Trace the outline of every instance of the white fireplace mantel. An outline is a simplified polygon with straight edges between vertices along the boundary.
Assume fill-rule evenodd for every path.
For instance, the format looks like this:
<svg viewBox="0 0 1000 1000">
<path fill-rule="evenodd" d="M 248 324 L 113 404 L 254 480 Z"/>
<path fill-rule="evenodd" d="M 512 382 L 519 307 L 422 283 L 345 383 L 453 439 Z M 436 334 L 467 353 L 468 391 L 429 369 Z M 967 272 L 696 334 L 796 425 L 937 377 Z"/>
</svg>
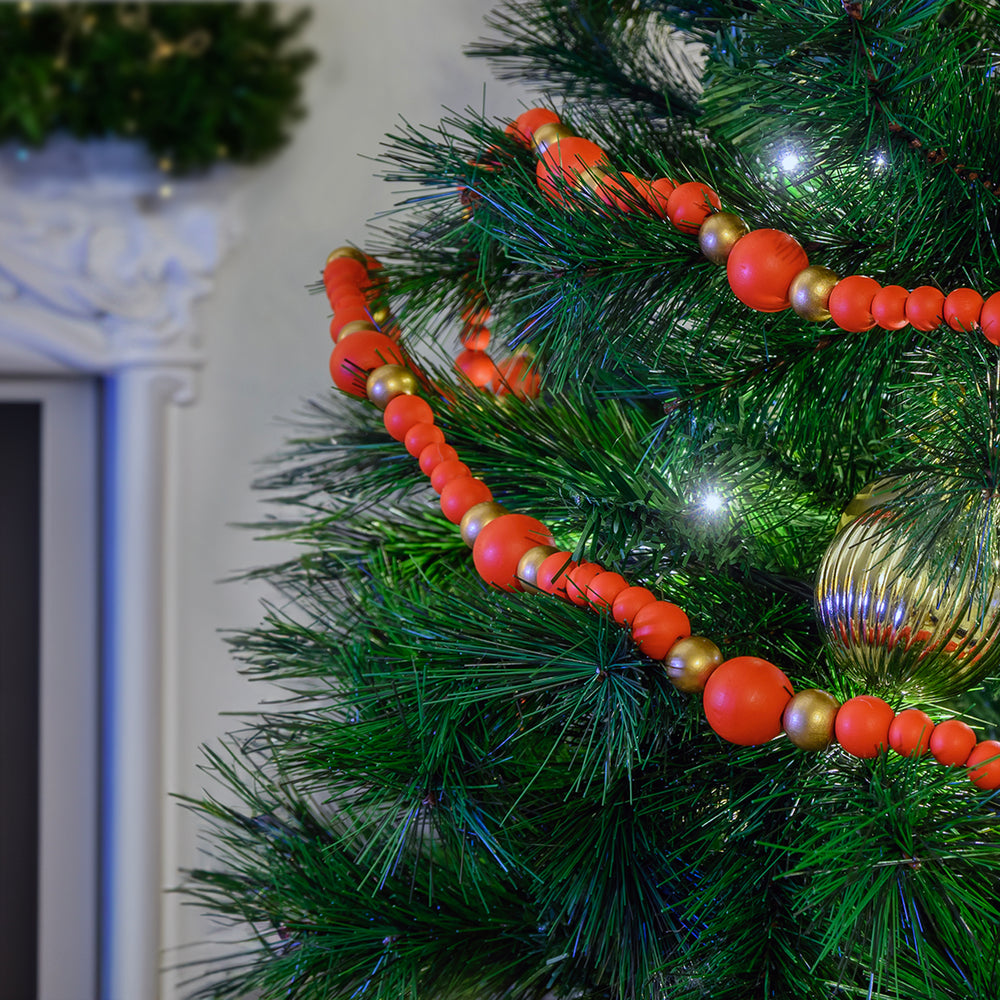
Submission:
<svg viewBox="0 0 1000 1000">
<path fill-rule="evenodd" d="M 82 142 L 59 137 L 40 151 L 0 146 L 0 377 L 88 375 L 102 380 L 101 452 L 103 456 L 101 621 L 101 842 L 100 1000 L 152 1000 L 159 995 L 163 740 L 164 611 L 175 583 L 167 577 L 163 530 L 168 518 L 168 413 L 170 406 L 195 400 L 196 373 L 204 358 L 194 319 L 194 303 L 211 290 L 214 274 L 239 233 L 235 169 L 218 169 L 194 180 L 168 178 L 138 145 L 117 140 Z"/>
</svg>

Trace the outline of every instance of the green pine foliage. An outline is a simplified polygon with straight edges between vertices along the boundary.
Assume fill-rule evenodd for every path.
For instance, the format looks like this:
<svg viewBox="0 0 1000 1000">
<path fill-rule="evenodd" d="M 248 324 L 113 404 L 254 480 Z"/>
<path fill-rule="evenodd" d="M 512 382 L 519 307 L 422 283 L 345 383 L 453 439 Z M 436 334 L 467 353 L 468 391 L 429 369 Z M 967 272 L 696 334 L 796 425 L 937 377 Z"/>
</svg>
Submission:
<svg viewBox="0 0 1000 1000">
<path fill-rule="evenodd" d="M 422 474 L 364 401 L 317 402 L 265 482 L 276 504 L 265 532 L 298 544 L 300 556 L 260 572 L 277 590 L 262 624 L 231 639 L 247 674 L 286 691 L 205 762 L 217 792 L 190 805 L 210 824 L 212 862 L 187 877 L 190 900 L 246 929 L 246 950 L 197 974 L 191 989 L 210 997 L 653 1000 L 994 1000 L 1000 993 L 1000 835 L 995 797 L 931 759 L 802 752 L 783 736 L 752 748 L 725 743 L 706 724 L 699 697 L 682 694 L 609 617 L 543 595 L 486 589 Z M 866 482 L 895 476 L 890 522 L 916 563 L 992 588 L 1000 556 L 996 533 L 1000 351 L 977 331 L 845 330 L 743 306 L 693 240 L 650 213 L 608 207 L 579 189 L 553 205 L 535 183 L 535 154 L 471 110 L 429 128 L 400 127 L 383 151 L 384 173 L 413 194 L 365 246 L 385 262 L 393 309 L 432 383 L 437 424 L 504 506 L 543 519 L 563 549 L 612 569 L 685 608 L 695 633 L 713 637 L 725 656 L 758 655 L 778 665 L 797 688 L 821 687 L 842 701 L 872 690 L 825 651 L 813 602 L 813 578 L 845 504 Z M 619 172 L 705 181 L 751 226 L 792 233 L 815 263 L 893 284 L 996 290 L 998 201 L 994 190 L 1000 14 L 989 4 L 915 0 L 693 3 L 521 0 L 500 9 L 474 52 L 535 83 L 573 130 L 601 144 Z M 545 385 L 539 400 L 499 399 L 462 384 L 444 361 L 471 295 L 493 308 L 494 342 L 533 350 Z M 925 659 L 910 682 L 887 674 L 877 692 L 892 704 L 970 720 L 982 739 L 997 736 L 997 686 L 990 674 L 957 695 L 941 659 Z M 940 555 L 945 537 L 959 538 L 958 555 Z"/>
<path fill-rule="evenodd" d="M 81 138 L 115 135 L 141 139 L 157 157 L 179 173 L 202 168 L 225 158 L 250 164 L 278 150 L 288 139 L 288 126 L 302 115 L 301 76 L 315 58 L 309 50 L 291 47 L 309 17 L 306 8 L 284 16 L 273 4 L 205 3 L 9 3 L 0 5 L 0 139 L 40 146 L 53 132 L 64 131 Z"/>
</svg>

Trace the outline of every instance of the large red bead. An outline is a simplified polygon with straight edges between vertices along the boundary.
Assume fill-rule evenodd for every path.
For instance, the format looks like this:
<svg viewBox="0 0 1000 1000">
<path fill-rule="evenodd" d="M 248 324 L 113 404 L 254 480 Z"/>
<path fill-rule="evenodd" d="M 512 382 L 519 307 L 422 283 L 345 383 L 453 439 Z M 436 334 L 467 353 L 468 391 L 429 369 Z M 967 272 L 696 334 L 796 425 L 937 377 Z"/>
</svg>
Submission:
<svg viewBox="0 0 1000 1000">
<path fill-rule="evenodd" d="M 393 398 L 387 405 L 383 413 L 383 422 L 386 429 L 392 438 L 400 442 L 404 441 L 407 433 L 412 426 L 418 423 L 433 423 L 434 419 L 433 411 L 427 401 L 419 397 L 404 394 Z"/>
<path fill-rule="evenodd" d="M 871 311 L 872 301 L 881 287 L 874 279 L 861 275 L 851 275 L 839 281 L 833 289 L 829 298 L 828 309 L 834 322 L 842 329 L 848 332 L 865 332 L 876 324 Z"/>
<path fill-rule="evenodd" d="M 550 179 L 560 174 L 569 181 L 588 168 L 607 161 L 606 153 L 596 144 L 580 137 L 566 137 L 547 147 L 539 162 L 545 165 Z"/>
<path fill-rule="evenodd" d="M 978 743 L 969 755 L 966 763 L 970 780 L 980 789 L 990 791 L 1000 787 L 1000 742 L 993 740 L 983 740 Z"/>
<path fill-rule="evenodd" d="M 917 709 L 905 709 L 894 717 L 888 729 L 889 746 L 900 756 L 923 756 L 929 748 L 931 735 L 934 730 L 934 723 L 926 713 Z"/>
<path fill-rule="evenodd" d="M 794 693 L 791 683 L 780 669 L 766 660 L 750 656 L 742 656 L 725 661 L 712 672 L 705 686 L 703 704 L 706 718 L 712 729 L 722 738 L 737 745 L 750 746 L 763 744 L 781 733 L 784 710 Z"/>
<path fill-rule="evenodd" d="M 624 577 L 617 573 L 606 571 L 597 574 L 590 582 L 587 593 L 590 605 L 596 609 L 606 611 L 610 610 L 617 596 L 623 591 L 629 588 L 628 582 Z"/>
<path fill-rule="evenodd" d="M 893 709 L 885 702 L 875 696 L 863 695 L 847 700 L 837 713 L 835 728 L 837 740 L 848 753 L 861 758 L 874 758 L 889 746 L 888 729 L 894 717 Z"/>
<path fill-rule="evenodd" d="M 930 747 L 931 753 L 937 762 L 949 766 L 960 766 L 965 764 L 977 741 L 974 731 L 965 723 L 957 719 L 950 719 L 937 724 L 930 738 Z"/>
<path fill-rule="evenodd" d="M 908 321 L 906 317 L 906 303 L 910 293 L 906 288 L 896 285 L 882 287 L 876 294 L 873 299 L 870 307 L 874 320 L 881 328 L 890 330 L 901 329 L 907 325 Z"/>
<path fill-rule="evenodd" d="M 495 363 L 484 351 L 467 349 L 463 351 L 455 358 L 455 369 L 463 373 L 475 386 L 484 387 L 496 378 L 498 373 Z"/>
<path fill-rule="evenodd" d="M 362 398 L 366 397 L 366 383 L 368 374 L 372 369 L 388 364 L 406 365 L 400 347 L 386 335 L 378 332 L 366 332 L 362 331 L 347 337 L 338 343 L 331 354 L 330 371 L 334 384 L 344 392 Z"/>
<path fill-rule="evenodd" d="M 551 595 L 567 598 L 566 588 L 568 583 L 568 575 L 578 564 L 572 560 L 572 554 L 567 551 L 559 551 L 546 557 L 541 564 L 536 575 L 536 585 L 538 589 Z"/>
<path fill-rule="evenodd" d="M 970 331 L 978 328 L 980 315 L 984 302 L 982 295 L 972 288 L 964 287 L 953 290 L 946 296 L 943 307 L 943 319 L 952 329 Z"/>
<path fill-rule="evenodd" d="M 541 522 L 527 515 L 511 513 L 496 518 L 481 528 L 473 544 L 473 559 L 478 573 L 487 584 L 506 591 L 512 591 L 521 589 L 517 576 L 517 567 L 522 556 L 530 549 L 540 545 L 553 545 L 553 539 L 549 529 Z"/>
<path fill-rule="evenodd" d="M 669 602 L 656 600 L 645 605 L 636 612 L 632 621 L 631 630 L 632 639 L 645 655 L 656 660 L 663 659 L 677 640 L 691 634 L 689 618 L 681 608 Z"/>
<path fill-rule="evenodd" d="M 631 625 L 635 616 L 641 608 L 656 601 L 655 594 L 646 588 L 631 586 L 617 595 L 612 605 L 612 616 L 619 625 Z"/>
<path fill-rule="evenodd" d="M 459 524 L 467 511 L 475 504 L 492 500 L 493 496 L 491 491 L 485 482 L 477 478 L 467 477 L 459 477 L 448 482 L 443 488 L 440 495 L 440 503 L 441 509 L 447 519 L 454 524 Z"/>
<path fill-rule="evenodd" d="M 933 330 L 943 322 L 943 308 L 945 296 L 940 290 L 932 286 L 921 286 L 911 291 L 906 303 L 906 319 L 916 329 L 925 332 Z"/>
<path fill-rule="evenodd" d="M 809 264 L 806 253 L 799 243 L 789 234 L 773 229 L 761 229 L 752 231 L 737 241 L 730 252 L 726 265 L 729 284 L 738 299 L 756 311 L 775 312 L 790 307 L 789 288 L 794 277 Z"/>
<path fill-rule="evenodd" d="M 696 182 L 687 182 L 675 187 L 669 195 L 667 205 L 667 215 L 674 226 L 680 231 L 691 235 L 696 234 L 705 218 L 715 210 L 721 209 L 721 201 L 717 193 L 706 185 Z"/>
<path fill-rule="evenodd" d="M 1000 345 L 1000 291 L 990 296 L 985 302 L 981 311 L 979 322 L 984 336 L 992 343 Z"/>
</svg>

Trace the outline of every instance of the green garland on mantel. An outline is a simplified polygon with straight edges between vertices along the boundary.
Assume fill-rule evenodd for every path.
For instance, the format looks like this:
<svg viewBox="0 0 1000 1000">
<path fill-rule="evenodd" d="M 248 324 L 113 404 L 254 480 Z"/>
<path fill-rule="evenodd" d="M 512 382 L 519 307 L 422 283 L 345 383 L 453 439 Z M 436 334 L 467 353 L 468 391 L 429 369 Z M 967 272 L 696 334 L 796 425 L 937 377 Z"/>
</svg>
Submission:
<svg viewBox="0 0 1000 1000">
<path fill-rule="evenodd" d="M 290 47 L 311 13 L 306 9 L 280 15 L 274 4 L 194 3 L 41 4 L 24 2 L 0 5 L 0 140 L 40 147 L 53 132 L 65 131 L 80 138 L 115 135 L 144 141 L 165 170 L 180 173 L 206 167 L 222 159 L 249 164 L 275 151 L 288 140 L 287 126 L 305 113 L 300 94 L 303 73 L 316 57 L 310 50 Z"/>
</svg>

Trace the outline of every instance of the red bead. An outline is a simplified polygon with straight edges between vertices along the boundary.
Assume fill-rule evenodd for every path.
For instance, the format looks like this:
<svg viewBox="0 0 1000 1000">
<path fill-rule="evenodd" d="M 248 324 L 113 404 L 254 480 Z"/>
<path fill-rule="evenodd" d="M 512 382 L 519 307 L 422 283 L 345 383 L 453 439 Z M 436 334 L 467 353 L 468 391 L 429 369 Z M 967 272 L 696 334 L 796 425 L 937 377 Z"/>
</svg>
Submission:
<svg viewBox="0 0 1000 1000">
<path fill-rule="evenodd" d="M 522 400 L 537 398 L 541 389 L 541 378 L 539 373 L 533 369 L 531 361 L 522 355 L 513 355 L 497 365 L 497 374 L 492 383 L 495 394 L 501 396 L 511 394 Z"/>
<path fill-rule="evenodd" d="M 468 466 L 456 458 L 437 463 L 430 475 L 431 485 L 439 495 L 447 483 L 456 478 L 471 477 L 471 472 Z"/>
<path fill-rule="evenodd" d="M 667 177 L 661 177 L 653 180 L 644 192 L 646 202 L 654 214 L 668 219 L 668 204 L 670 196 L 677 186 L 675 181 Z"/>
<path fill-rule="evenodd" d="M 420 422 L 410 427 L 405 436 L 403 442 L 406 449 L 411 456 L 418 458 L 423 450 L 428 446 L 434 444 L 443 444 L 445 440 L 443 431 L 430 422 Z"/>
<path fill-rule="evenodd" d="M 874 696 L 862 695 L 849 700 L 842 705 L 836 716 L 835 729 L 837 740 L 848 753 L 861 758 L 874 758 L 889 745 L 888 730 L 894 716 L 893 710 L 886 702 Z"/>
<path fill-rule="evenodd" d="M 341 256 L 333 259 L 326 263 L 323 273 L 323 285 L 328 288 L 334 284 L 350 283 L 361 289 L 367 287 L 371 282 L 365 265 L 355 258 L 350 256 Z"/>
<path fill-rule="evenodd" d="M 474 351 L 484 351 L 489 344 L 491 337 L 491 333 L 488 327 L 481 325 L 466 324 L 460 336 L 461 343 L 467 350 Z"/>
<path fill-rule="evenodd" d="M 559 117 L 552 109 L 538 107 L 530 109 L 520 114 L 508 128 L 509 133 L 513 135 L 526 145 L 530 145 L 535 131 L 541 125 L 560 121 Z"/>
<path fill-rule="evenodd" d="M 421 471 L 429 477 L 441 463 L 451 460 L 457 460 L 457 452 L 452 446 L 440 442 L 427 445 L 418 455 L 418 461 Z"/>
<path fill-rule="evenodd" d="M 600 573 L 605 572 L 604 567 L 592 562 L 584 562 L 579 564 L 568 573 L 566 589 L 566 596 L 573 603 L 582 607 L 588 605 L 588 588 L 591 581 Z"/>
<path fill-rule="evenodd" d="M 612 617 L 619 625 L 631 625 L 637 612 L 643 607 L 654 602 L 656 598 L 654 594 L 646 588 L 633 586 L 627 588 L 617 595 L 612 605 Z"/>
<path fill-rule="evenodd" d="M 473 559 L 478 573 L 487 584 L 506 591 L 521 590 L 517 575 L 517 567 L 522 556 L 530 549 L 540 545 L 553 545 L 553 539 L 549 529 L 541 522 L 527 515 L 512 513 L 497 517 L 480 529 L 473 546 Z"/>
<path fill-rule="evenodd" d="M 618 177 L 608 177 L 602 180 L 598 186 L 597 194 L 601 200 L 610 206 L 625 212 L 643 210 L 648 207 L 651 183 L 629 172 L 622 172 Z"/>
<path fill-rule="evenodd" d="M 990 759 L 1000 755 L 1000 742 L 993 740 L 983 740 L 978 743 L 969 755 L 966 763 L 970 780 L 980 789 L 990 791 L 1000 788 L 1000 758 L 992 760 Z"/>
<path fill-rule="evenodd" d="M 475 299 L 471 303 L 466 305 L 462 310 L 461 317 L 465 323 L 478 326 L 487 324 L 491 318 L 491 311 L 490 306 L 482 303 L 483 299 Z"/>
<path fill-rule="evenodd" d="M 932 286 L 920 286 L 910 292 L 906 305 L 906 317 L 908 322 L 918 330 L 925 332 L 933 330 L 943 322 L 943 315 L 944 293 Z"/>
<path fill-rule="evenodd" d="M 589 602 L 595 609 L 610 611 L 616 597 L 624 590 L 629 588 L 628 581 L 619 574 L 609 571 L 599 573 L 591 580 L 587 591 Z"/>
<path fill-rule="evenodd" d="M 874 279 L 860 275 L 852 275 L 840 280 L 833 289 L 829 298 L 828 309 L 834 322 L 842 329 L 848 332 L 862 332 L 872 328 L 876 323 L 871 311 L 871 305 L 874 297 L 881 287 Z"/>
<path fill-rule="evenodd" d="M 906 317 L 906 303 L 910 293 L 906 288 L 896 285 L 882 287 L 876 294 L 870 307 L 874 319 L 877 325 L 884 329 L 901 329 L 907 325 L 908 321 Z"/>
<path fill-rule="evenodd" d="M 793 278 L 810 263 L 804 250 L 796 240 L 786 233 L 772 229 L 761 229 L 750 232 L 735 243 L 727 260 L 727 275 L 731 289 L 740 301 L 757 311 L 774 312 L 790 307 L 788 292 Z"/>
<path fill-rule="evenodd" d="M 572 560 L 570 552 L 560 551 L 546 557 L 540 565 L 536 577 L 536 585 L 538 589 L 551 595 L 567 598 L 566 590 L 569 572 L 576 568 L 578 564 Z"/>
<path fill-rule="evenodd" d="M 404 365 L 405 361 L 400 349 L 390 338 L 376 331 L 368 332 L 362 331 L 345 338 L 335 346 L 330 359 L 330 371 L 334 384 L 344 392 L 365 399 L 367 375 L 372 369 L 388 364 Z"/>
<path fill-rule="evenodd" d="M 418 423 L 432 423 L 434 419 L 433 411 L 428 403 L 418 396 L 402 395 L 396 397 L 389 402 L 384 411 L 383 418 L 384 426 L 392 438 L 400 442 L 404 441 L 407 433 L 412 426 Z"/>
<path fill-rule="evenodd" d="M 351 322 L 366 322 L 374 326 L 371 314 L 367 307 L 353 307 L 336 310 L 330 324 L 330 336 L 335 342 L 339 342 L 339 334 L 342 327 Z"/>
<path fill-rule="evenodd" d="M 656 660 L 663 659 L 672 645 L 679 639 L 690 635 L 690 622 L 683 610 L 670 602 L 655 600 L 639 609 L 633 619 L 631 629 L 632 639 L 645 655 Z"/>
<path fill-rule="evenodd" d="M 368 300 L 355 283 L 342 282 L 329 286 L 326 290 L 329 303 L 334 310 L 341 307 L 352 306 L 365 306 Z"/>
<path fill-rule="evenodd" d="M 917 709 L 906 709 L 895 716 L 888 729 L 889 746 L 900 756 L 922 756 L 927 752 L 934 727 L 934 723 L 927 714 Z"/>
<path fill-rule="evenodd" d="M 943 319 L 954 330 L 972 331 L 979 326 L 979 320 L 984 301 L 983 297 L 972 288 L 964 287 L 954 290 L 946 296 L 943 306 Z"/>
<path fill-rule="evenodd" d="M 715 210 L 721 209 L 721 201 L 715 191 L 700 182 L 686 182 L 674 188 L 668 197 L 667 208 L 667 215 L 674 226 L 682 232 L 693 235 L 698 232 L 704 219 Z"/>
<path fill-rule="evenodd" d="M 607 162 L 606 154 L 597 144 L 579 137 L 566 137 L 547 147 L 539 162 L 546 165 L 550 178 L 561 174 L 565 179 L 570 180 L 590 167 Z"/>
<path fill-rule="evenodd" d="M 987 340 L 1000 346 L 1000 291 L 992 295 L 985 301 L 980 316 L 979 322 L 983 333 Z"/>
<path fill-rule="evenodd" d="M 497 368 L 493 361 L 485 352 L 477 350 L 465 350 L 456 357 L 455 368 L 462 373 L 476 386 L 483 387 L 489 384 L 497 375 Z"/>
<path fill-rule="evenodd" d="M 965 764 L 977 741 L 975 732 L 965 723 L 957 719 L 949 719 L 937 724 L 931 736 L 929 745 L 931 753 L 938 763 L 949 766 L 960 766 Z"/>
<path fill-rule="evenodd" d="M 707 722 L 721 738 L 738 745 L 749 746 L 763 744 L 781 733 L 783 712 L 794 693 L 791 683 L 779 668 L 765 660 L 749 656 L 742 656 L 725 661 L 712 672 L 705 686 L 703 704 Z"/>
<path fill-rule="evenodd" d="M 492 500 L 493 496 L 491 491 L 485 482 L 477 478 L 465 477 L 459 477 L 448 482 L 443 488 L 440 495 L 440 504 L 442 512 L 449 521 L 454 524 L 459 524 L 467 511 L 475 504 Z"/>
</svg>

